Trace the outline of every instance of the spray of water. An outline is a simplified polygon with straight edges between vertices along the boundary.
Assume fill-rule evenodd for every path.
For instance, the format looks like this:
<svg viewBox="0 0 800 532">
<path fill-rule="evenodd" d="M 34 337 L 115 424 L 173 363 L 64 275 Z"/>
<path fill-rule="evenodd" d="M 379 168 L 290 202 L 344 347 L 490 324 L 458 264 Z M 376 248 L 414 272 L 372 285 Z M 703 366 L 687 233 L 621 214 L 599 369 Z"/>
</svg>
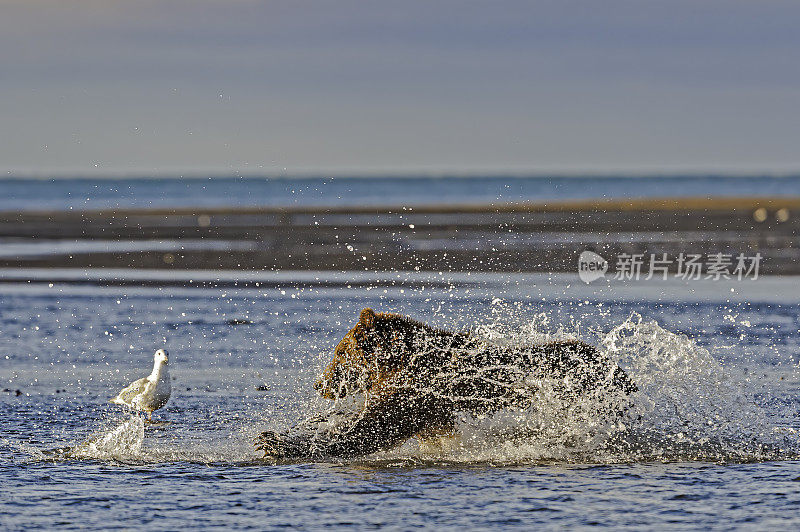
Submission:
<svg viewBox="0 0 800 532">
<path fill-rule="evenodd" d="M 130 418 L 115 426 L 105 431 L 100 431 L 72 449 L 69 454 L 74 458 L 121 459 L 127 459 L 140 457 L 145 434 L 143 418 L 136 416 L 131 416 Z"/>
<path fill-rule="evenodd" d="M 451 433 L 417 438 L 392 451 L 378 454 L 381 459 L 413 458 L 465 462 L 514 462 L 609 463 L 663 460 L 742 461 L 796 459 L 800 454 L 800 439 L 792 427 L 780 424 L 780 418 L 756 403 L 754 390 L 748 380 L 720 364 L 710 352 L 684 335 L 672 332 L 635 313 L 605 334 L 592 333 L 599 337 L 599 347 L 610 360 L 624 368 L 638 388 L 632 395 L 609 398 L 607 388 L 601 387 L 577 397 L 564 398 L 559 382 L 545 379 L 519 382 L 530 396 L 524 407 L 508 407 L 486 416 L 461 415 L 456 430 Z M 525 323 L 509 326 L 505 319 L 491 321 L 475 328 L 474 332 L 492 343 L 513 347 L 580 337 L 579 327 L 551 329 L 548 316 L 540 313 Z M 495 317 L 503 317 L 509 309 L 500 305 Z"/>
<path fill-rule="evenodd" d="M 635 312 L 627 320 L 610 331 L 603 340 L 603 346 L 627 369 L 641 390 L 631 398 L 638 420 L 624 436 L 617 441 L 615 450 L 621 458 L 643 460 L 658 459 L 757 460 L 796 457 L 800 451 L 800 443 L 791 429 L 775 424 L 770 414 L 755 402 L 755 394 L 747 379 L 722 366 L 708 351 L 685 336 L 667 330 L 654 321 L 645 321 Z"/>
<path fill-rule="evenodd" d="M 736 461 L 795 459 L 800 455 L 800 440 L 793 428 L 776 423 L 776 417 L 757 404 L 747 381 L 721 365 L 707 349 L 636 314 L 604 333 L 580 331 L 580 327 L 553 327 L 547 315 L 541 314 L 521 320 L 517 309 L 496 305 L 493 318 L 473 329 L 473 334 L 496 344 L 512 347 L 591 336 L 607 358 L 624 369 L 639 389 L 635 393 L 610 398 L 604 386 L 565 400 L 561 383 L 545 379 L 522 379 L 516 387 L 528 394 L 528 400 L 482 416 L 460 413 L 455 431 L 419 436 L 392 450 L 375 454 L 368 459 L 427 461 L 509 463 L 605 463 L 671 460 Z M 159 461 L 167 460 L 248 461 L 257 457 L 250 443 L 253 432 L 232 423 L 219 445 L 190 445 L 175 439 L 150 447 L 143 420 L 133 417 L 116 423 L 70 448 L 64 457 L 75 458 Z M 360 408 L 360 400 L 352 397 L 331 407 L 319 399 L 302 403 L 307 422 L 300 429 L 323 432 L 328 437 L 334 436 L 341 410 Z M 516 314 L 515 323 L 507 319 L 511 312 Z"/>
</svg>

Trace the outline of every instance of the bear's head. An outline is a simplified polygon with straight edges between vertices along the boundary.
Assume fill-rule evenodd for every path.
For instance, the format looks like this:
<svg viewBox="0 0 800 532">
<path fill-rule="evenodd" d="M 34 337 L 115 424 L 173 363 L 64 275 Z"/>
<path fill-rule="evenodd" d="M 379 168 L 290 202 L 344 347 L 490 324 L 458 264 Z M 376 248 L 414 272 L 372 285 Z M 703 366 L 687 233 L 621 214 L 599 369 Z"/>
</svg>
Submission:
<svg viewBox="0 0 800 532">
<path fill-rule="evenodd" d="M 354 393 L 369 392 L 377 385 L 383 382 L 401 367 L 401 357 L 402 349 L 398 349 L 398 332 L 392 323 L 401 317 L 391 314 L 376 314 L 371 308 L 365 308 L 360 314 L 358 323 L 348 332 L 335 348 L 334 357 L 314 386 L 324 398 L 337 399 Z"/>
</svg>

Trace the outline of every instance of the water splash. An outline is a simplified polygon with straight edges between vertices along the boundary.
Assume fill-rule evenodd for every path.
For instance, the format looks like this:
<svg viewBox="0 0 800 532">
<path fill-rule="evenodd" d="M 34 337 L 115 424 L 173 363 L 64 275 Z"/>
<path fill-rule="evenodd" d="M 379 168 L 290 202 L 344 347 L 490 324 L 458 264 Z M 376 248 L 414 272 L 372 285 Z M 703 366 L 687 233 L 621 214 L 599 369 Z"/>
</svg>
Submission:
<svg viewBox="0 0 800 532">
<path fill-rule="evenodd" d="M 641 390 L 631 398 L 639 420 L 617 444 L 629 447 L 628 452 L 621 455 L 639 459 L 757 460 L 796 457 L 800 452 L 800 442 L 791 428 L 775 424 L 774 416 L 756 403 L 755 392 L 747 379 L 719 363 L 708 350 L 698 345 L 686 336 L 669 331 L 654 321 L 646 321 L 634 312 L 627 320 L 609 332 L 602 341 L 603 346 L 627 369 Z"/>
<path fill-rule="evenodd" d="M 573 405 L 566 405 L 549 395 L 546 389 L 539 391 L 534 407 L 521 411 L 505 411 L 478 424 L 465 424 L 457 452 L 450 451 L 451 457 L 499 461 L 583 461 L 603 463 L 662 460 L 746 461 L 797 458 L 800 454 L 800 440 L 795 429 L 781 422 L 780 416 L 766 410 L 756 402 L 752 383 L 720 364 L 710 352 L 684 335 L 672 332 L 634 312 L 629 318 L 601 337 L 600 345 L 608 356 L 626 370 L 640 390 L 631 395 L 625 417 L 617 422 L 592 416 L 591 402 L 599 398 L 587 397 Z M 541 331 L 548 322 L 546 315 L 538 315 L 526 326 L 498 335 L 499 326 L 487 326 L 494 339 L 510 343 L 547 340 L 573 335 L 562 328 L 552 335 Z"/>
<path fill-rule="evenodd" d="M 417 437 L 389 452 L 375 453 L 369 460 L 444 461 L 462 463 L 603 463 L 698 460 L 707 461 L 750 461 L 800 458 L 800 437 L 782 406 L 756 400 L 756 393 L 748 379 L 718 362 L 710 351 L 684 335 L 673 332 L 635 313 L 606 332 L 590 329 L 579 320 L 568 326 L 555 324 L 548 314 L 526 314 L 522 308 L 501 304 L 493 305 L 491 319 L 472 328 L 474 334 L 494 343 L 514 347 L 567 339 L 583 339 L 596 344 L 609 359 L 623 367 L 639 389 L 631 395 L 616 398 L 621 416 L 607 416 L 609 397 L 603 396 L 604 388 L 565 401 L 556 383 L 541 379 L 527 386 L 532 399 L 525 406 L 510 406 L 490 415 L 474 416 L 462 412 L 454 432 Z M 275 427 L 278 418 L 308 417 L 345 408 L 360 408 L 360 398 L 352 397 L 333 406 L 317 397 L 301 403 L 301 397 L 307 397 L 309 379 L 301 379 L 292 399 L 291 415 L 282 416 L 285 404 L 268 416 L 260 411 L 239 412 L 226 420 L 224 415 L 214 418 L 213 426 L 175 425 L 148 431 L 139 417 L 117 421 L 56 457 L 107 460 L 228 462 L 250 462 L 258 457 L 251 442 L 257 431 Z M 41 459 L 53 459 L 54 453 L 43 453 Z M 329 432 L 331 426 L 319 425 Z"/>
<path fill-rule="evenodd" d="M 554 462 L 567 463 L 603 463 L 698 460 L 705 461 L 752 461 L 797 458 L 800 454 L 800 439 L 795 429 L 757 403 L 755 390 L 747 379 L 719 363 L 707 349 L 698 345 L 685 335 L 672 332 L 634 312 L 629 318 L 606 333 L 586 331 L 600 338 L 599 346 L 606 356 L 625 370 L 639 389 L 631 395 L 612 398 L 614 408 L 620 415 L 609 415 L 608 389 L 602 387 L 578 397 L 563 398 L 557 383 L 541 379 L 529 387 L 530 403 L 523 407 L 509 407 L 490 415 L 477 417 L 463 414 L 454 433 L 419 436 L 396 449 L 374 455 L 378 459 L 442 460 L 459 462 L 528 463 Z M 540 314 L 511 326 L 507 318 L 510 311 L 519 311 L 500 304 L 493 308 L 494 320 L 474 328 L 473 332 L 494 343 L 512 347 L 582 337 L 579 326 L 552 328 L 548 315 Z"/>
<path fill-rule="evenodd" d="M 93 435 L 84 442 L 74 447 L 69 453 L 70 457 L 75 458 L 120 459 L 140 458 L 145 434 L 144 421 L 140 416 L 133 416 L 112 428 Z"/>
</svg>

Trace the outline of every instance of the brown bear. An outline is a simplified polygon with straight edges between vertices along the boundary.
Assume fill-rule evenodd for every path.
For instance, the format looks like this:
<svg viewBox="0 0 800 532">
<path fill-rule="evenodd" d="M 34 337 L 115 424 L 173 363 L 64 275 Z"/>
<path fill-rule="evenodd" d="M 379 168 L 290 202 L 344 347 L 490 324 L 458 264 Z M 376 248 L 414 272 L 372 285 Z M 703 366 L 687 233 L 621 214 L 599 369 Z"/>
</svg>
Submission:
<svg viewBox="0 0 800 532">
<path fill-rule="evenodd" d="M 416 435 L 454 430 L 458 413 L 482 416 L 512 406 L 524 407 L 532 401 L 531 383 L 541 378 L 556 383 L 557 393 L 567 401 L 589 392 L 599 392 L 603 395 L 628 395 L 638 389 L 624 371 L 592 346 L 578 341 L 559 341 L 519 348 L 500 346 L 466 333 L 456 333 L 431 327 L 401 315 L 375 312 L 367 307 L 360 314 L 358 322 L 336 347 L 334 357 L 314 386 L 322 396 L 334 400 L 355 394 L 364 394 L 363 407 L 354 412 L 332 414 L 307 420 L 285 433 L 265 432 L 258 437 L 256 445 L 268 459 L 310 459 L 360 456 L 391 448 Z M 618 401 L 607 413 L 611 415 L 620 408 Z"/>
</svg>

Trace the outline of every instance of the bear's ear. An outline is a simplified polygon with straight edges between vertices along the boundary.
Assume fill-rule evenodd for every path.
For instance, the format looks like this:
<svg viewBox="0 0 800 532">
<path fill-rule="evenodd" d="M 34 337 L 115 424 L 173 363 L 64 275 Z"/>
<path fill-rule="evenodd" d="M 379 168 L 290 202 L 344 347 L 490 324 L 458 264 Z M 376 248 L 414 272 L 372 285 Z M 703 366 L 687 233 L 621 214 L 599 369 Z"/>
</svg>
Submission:
<svg viewBox="0 0 800 532">
<path fill-rule="evenodd" d="M 366 308 L 361 311 L 359 318 L 359 323 L 363 325 L 364 327 L 368 328 L 372 328 L 374 324 L 376 316 L 375 312 L 370 308 Z"/>
</svg>

